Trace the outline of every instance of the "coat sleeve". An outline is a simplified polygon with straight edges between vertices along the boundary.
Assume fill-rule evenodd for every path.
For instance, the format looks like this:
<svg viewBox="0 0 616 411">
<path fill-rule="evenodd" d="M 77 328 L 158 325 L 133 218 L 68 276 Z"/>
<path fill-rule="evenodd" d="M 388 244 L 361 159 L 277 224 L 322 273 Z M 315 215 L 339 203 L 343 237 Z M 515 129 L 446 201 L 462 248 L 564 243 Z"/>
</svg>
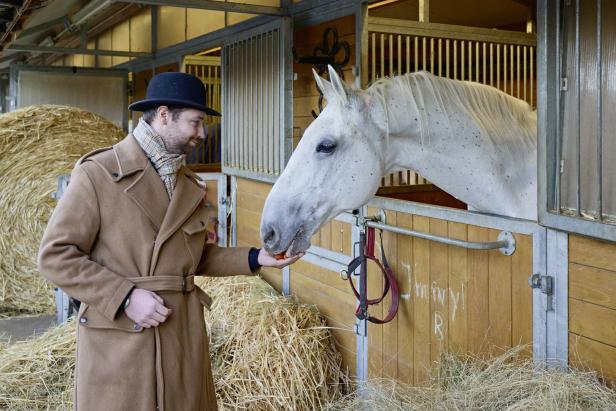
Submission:
<svg viewBox="0 0 616 411">
<path fill-rule="evenodd" d="M 236 247 L 228 248 L 220 247 L 214 244 L 206 244 L 203 251 L 197 271 L 197 275 L 216 276 L 252 275 L 249 264 L 249 257 L 250 247 Z"/>
<path fill-rule="evenodd" d="M 122 276 L 91 260 L 90 255 L 93 246 L 96 242 L 100 227 L 100 215 L 97 194 L 86 170 L 91 163 L 85 163 L 76 166 L 72 173 L 68 188 L 57 205 L 49 221 L 41 242 L 38 258 L 38 270 L 50 281 L 62 289 L 71 296 L 90 305 L 109 319 L 113 320 L 125 298 L 135 285 Z"/>
</svg>

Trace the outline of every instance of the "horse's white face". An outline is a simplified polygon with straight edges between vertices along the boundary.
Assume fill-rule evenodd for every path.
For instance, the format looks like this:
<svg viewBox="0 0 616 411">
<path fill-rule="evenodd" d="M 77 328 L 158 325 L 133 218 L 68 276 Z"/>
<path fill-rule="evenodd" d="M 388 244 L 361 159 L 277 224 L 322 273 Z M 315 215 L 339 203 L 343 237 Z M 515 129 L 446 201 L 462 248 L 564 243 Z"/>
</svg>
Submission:
<svg viewBox="0 0 616 411">
<path fill-rule="evenodd" d="M 369 200 L 377 191 L 384 168 L 383 151 L 380 146 L 385 138 L 385 125 L 375 119 L 385 118 L 378 113 L 382 108 L 361 91 L 348 88 L 330 66 L 330 83 L 314 73 L 318 85 L 329 103 L 316 120 L 308 127 L 285 169 L 272 189 L 266 201 L 261 222 L 261 236 L 265 250 L 275 254 L 287 251 L 287 255 L 294 255 L 309 248 L 312 235 L 326 222 L 345 210 L 358 208 Z"/>
</svg>

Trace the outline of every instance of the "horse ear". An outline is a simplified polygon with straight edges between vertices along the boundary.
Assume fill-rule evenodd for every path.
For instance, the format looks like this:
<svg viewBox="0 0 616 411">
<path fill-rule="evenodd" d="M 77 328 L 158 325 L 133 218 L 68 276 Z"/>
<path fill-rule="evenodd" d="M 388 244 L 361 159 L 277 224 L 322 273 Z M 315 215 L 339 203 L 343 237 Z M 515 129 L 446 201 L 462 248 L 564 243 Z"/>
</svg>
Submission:
<svg viewBox="0 0 616 411">
<path fill-rule="evenodd" d="M 313 69 L 312 69 L 316 84 L 325 98 L 329 101 L 331 101 L 335 94 L 334 88 L 330 82 L 324 79 Z"/>
<path fill-rule="evenodd" d="M 334 90 L 340 101 L 344 104 L 348 104 L 348 88 L 344 82 L 340 78 L 338 74 L 332 66 L 328 65 L 329 78 L 330 78 L 332 86 Z"/>
</svg>

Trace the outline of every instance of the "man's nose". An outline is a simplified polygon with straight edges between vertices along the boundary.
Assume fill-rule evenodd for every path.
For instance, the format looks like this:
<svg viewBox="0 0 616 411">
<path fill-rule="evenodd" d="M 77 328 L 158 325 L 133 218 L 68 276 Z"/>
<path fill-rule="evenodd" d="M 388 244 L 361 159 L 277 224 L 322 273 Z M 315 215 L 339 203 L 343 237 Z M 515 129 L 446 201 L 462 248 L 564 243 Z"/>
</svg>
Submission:
<svg viewBox="0 0 616 411">
<path fill-rule="evenodd" d="M 202 126 L 204 127 L 199 127 L 198 135 L 199 139 L 204 140 L 205 138 L 205 127 L 208 127 L 206 126 Z"/>
</svg>

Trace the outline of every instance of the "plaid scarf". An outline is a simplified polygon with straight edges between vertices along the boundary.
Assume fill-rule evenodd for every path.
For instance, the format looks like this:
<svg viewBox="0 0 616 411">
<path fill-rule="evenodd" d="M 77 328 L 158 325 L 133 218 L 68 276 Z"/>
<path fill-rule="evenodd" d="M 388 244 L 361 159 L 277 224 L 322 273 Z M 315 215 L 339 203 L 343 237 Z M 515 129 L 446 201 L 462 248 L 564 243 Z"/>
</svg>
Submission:
<svg viewBox="0 0 616 411">
<path fill-rule="evenodd" d="M 133 131 L 133 135 L 160 176 L 165 186 L 169 198 L 171 198 L 176 184 L 177 173 L 185 163 L 185 154 L 172 154 L 167 151 L 163 140 L 143 118 L 141 118 L 138 125 Z"/>
</svg>

